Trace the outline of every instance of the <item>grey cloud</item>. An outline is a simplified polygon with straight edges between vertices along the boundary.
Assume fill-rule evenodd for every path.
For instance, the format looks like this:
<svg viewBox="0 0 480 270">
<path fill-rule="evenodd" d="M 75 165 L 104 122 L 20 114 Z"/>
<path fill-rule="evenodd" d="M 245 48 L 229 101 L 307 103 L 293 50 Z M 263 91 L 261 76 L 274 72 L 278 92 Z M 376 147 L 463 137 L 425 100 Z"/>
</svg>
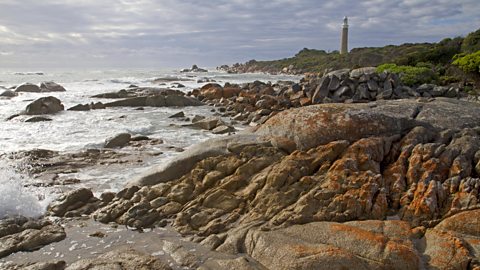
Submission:
<svg viewBox="0 0 480 270">
<path fill-rule="evenodd" d="M 464 35 L 480 26 L 480 5 L 477 0 L 446 1 L 403 0 L 399 1 L 377 0 L 352 1 L 278 0 L 265 1 L 253 0 L 212 0 L 208 1 L 182 0 L 48 0 L 40 1 L 30 0 L 20 1 L 2 0 L 0 11 L 0 53 L 0 60 L 4 66 L 21 67 L 26 65 L 42 67 L 51 66 L 106 67 L 110 66 L 149 67 L 159 66 L 180 67 L 194 63 L 210 66 L 252 59 L 273 59 L 291 56 L 304 47 L 332 50 L 337 49 L 341 22 L 344 15 L 350 16 L 351 34 L 351 47 L 378 46 L 408 42 L 434 42 L 446 37 Z"/>
</svg>

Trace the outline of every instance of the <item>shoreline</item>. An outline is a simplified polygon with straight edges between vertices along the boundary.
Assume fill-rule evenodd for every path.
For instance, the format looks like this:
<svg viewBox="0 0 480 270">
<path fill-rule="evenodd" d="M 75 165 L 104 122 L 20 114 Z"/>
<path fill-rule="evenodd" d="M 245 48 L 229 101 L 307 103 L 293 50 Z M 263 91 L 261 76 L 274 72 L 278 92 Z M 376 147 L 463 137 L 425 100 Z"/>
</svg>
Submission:
<svg viewBox="0 0 480 270">
<path fill-rule="evenodd" d="M 320 78 L 306 79 L 299 83 L 264 84 L 255 82 L 241 86 L 208 84 L 190 94 L 210 105 L 218 117 L 227 117 L 253 129 L 231 136 L 223 136 L 200 143 L 181 153 L 168 163 L 158 166 L 127 185 L 126 189 L 96 197 L 86 191 L 71 193 L 50 206 L 48 213 L 64 221 L 69 217 L 89 216 L 86 221 L 66 222 L 66 240 L 48 245 L 22 258 L 19 253 L 6 257 L 26 263 L 30 255 L 48 252 L 49 248 L 65 249 L 73 247 L 72 240 L 99 240 L 86 235 L 102 229 L 109 240 L 96 247 L 109 250 L 128 236 L 139 240 L 132 246 L 140 252 L 172 267 L 211 269 L 297 269 L 331 267 L 341 268 L 354 264 L 365 269 L 387 268 L 458 267 L 480 267 L 478 253 L 480 194 L 480 117 L 476 113 L 479 104 L 464 101 L 465 96 L 453 86 L 440 89 L 435 86 L 404 87 L 393 74 L 376 74 L 362 68 L 357 76 L 354 71 L 337 71 Z M 216 118 L 206 118 L 190 124 L 210 132 L 230 125 Z M 111 232 L 111 227 L 94 222 L 92 218 L 101 222 L 133 227 L 145 233 L 125 231 Z M 173 238 L 167 249 L 151 237 Z M 197 244 L 178 245 L 181 233 Z M 77 235 L 80 222 L 86 222 L 88 231 Z M 74 258 L 73 252 L 67 263 L 84 258 Z M 352 87 L 346 82 L 357 80 L 358 84 Z M 88 249 L 81 249 L 78 254 L 85 254 Z M 397 216 L 399 220 L 388 220 L 392 216 Z"/>
</svg>

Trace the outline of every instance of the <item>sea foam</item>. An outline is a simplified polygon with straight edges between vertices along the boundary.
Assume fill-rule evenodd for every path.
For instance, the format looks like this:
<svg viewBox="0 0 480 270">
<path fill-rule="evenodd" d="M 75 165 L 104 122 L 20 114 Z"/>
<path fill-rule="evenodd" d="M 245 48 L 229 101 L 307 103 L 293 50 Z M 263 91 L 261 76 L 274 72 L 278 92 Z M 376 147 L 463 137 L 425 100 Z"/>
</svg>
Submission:
<svg viewBox="0 0 480 270">
<path fill-rule="evenodd" d="M 36 217 L 41 215 L 45 210 L 47 202 L 42 194 L 35 194 L 30 190 L 23 186 L 26 177 L 16 172 L 12 165 L 4 160 L 0 160 L 0 219 L 10 216 L 15 216 L 19 215 L 29 217 Z"/>
</svg>

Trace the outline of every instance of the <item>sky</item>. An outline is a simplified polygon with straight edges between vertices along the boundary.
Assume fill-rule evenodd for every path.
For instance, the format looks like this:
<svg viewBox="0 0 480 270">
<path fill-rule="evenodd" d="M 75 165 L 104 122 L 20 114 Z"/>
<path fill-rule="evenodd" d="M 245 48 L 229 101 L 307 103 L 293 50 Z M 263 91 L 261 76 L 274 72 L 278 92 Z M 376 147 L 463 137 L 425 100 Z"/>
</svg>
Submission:
<svg viewBox="0 0 480 270">
<path fill-rule="evenodd" d="M 210 67 L 247 61 L 251 59 L 268 60 L 290 57 L 303 48 L 322 49 L 327 51 L 338 50 L 341 27 L 344 15 L 349 17 L 349 48 L 360 47 L 373 47 L 411 42 L 437 42 L 446 37 L 464 36 L 480 27 L 480 0 L 474 0 L 328 0 L 174 0 L 0 0 L 0 68 L 40 69 L 45 68 L 133 68 L 188 67 L 194 64 L 204 67 Z"/>
</svg>

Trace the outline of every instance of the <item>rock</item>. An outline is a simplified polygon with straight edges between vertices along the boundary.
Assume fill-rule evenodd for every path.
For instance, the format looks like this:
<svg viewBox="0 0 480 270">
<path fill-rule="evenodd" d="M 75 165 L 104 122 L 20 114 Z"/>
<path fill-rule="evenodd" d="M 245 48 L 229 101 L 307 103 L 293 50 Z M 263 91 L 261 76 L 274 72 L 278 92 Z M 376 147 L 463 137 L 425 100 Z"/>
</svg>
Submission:
<svg viewBox="0 0 480 270">
<path fill-rule="evenodd" d="M 418 86 L 416 90 L 421 93 L 425 92 L 429 92 L 433 90 L 435 86 L 436 85 L 430 84 L 423 84 L 419 86 Z"/>
<path fill-rule="evenodd" d="M 131 135 L 128 133 L 121 133 L 114 136 L 114 137 L 107 140 L 106 141 L 104 147 L 107 148 L 115 148 L 119 147 L 120 148 L 128 144 L 131 138 Z"/>
<path fill-rule="evenodd" d="M 179 112 L 174 114 L 168 117 L 171 118 L 180 118 L 185 117 L 185 115 L 183 111 L 181 111 Z"/>
<path fill-rule="evenodd" d="M 330 81 L 328 87 L 329 90 L 331 91 L 335 91 L 340 85 L 340 79 L 333 75 L 331 76 L 330 77 Z"/>
<path fill-rule="evenodd" d="M 20 85 L 15 88 L 15 92 L 42 92 L 42 91 L 39 86 L 36 85 L 31 83 L 25 83 Z"/>
<path fill-rule="evenodd" d="M 26 120 L 24 121 L 27 122 L 37 122 L 52 121 L 52 119 L 50 118 L 45 117 L 41 117 L 37 116 L 38 117 L 33 117 Z"/>
<path fill-rule="evenodd" d="M 371 79 L 367 81 L 367 85 L 369 90 L 374 92 L 378 91 L 379 87 L 377 82 L 374 80 Z"/>
<path fill-rule="evenodd" d="M 328 76 L 330 77 L 335 76 L 341 80 L 343 80 L 347 77 L 349 76 L 350 69 L 342 69 L 338 70 L 335 70 L 328 73 L 324 76 Z"/>
<path fill-rule="evenodd" d="M 446 97 L 451 98 L 455 98 L 457 97 L 459 93 L 459 89 L 457 88 L 451 87 L 446 91 L 445 96 Z"/>
<path fill-rule="evenodd" d="M 210 83 L 205 85 L 200 89 L 199 95 L 204 97 L 208 100 L 226 98 L 230 98 L 236 96 L 242 91 L 241 88 L 229 86 L 223 87 L 218 84 L 214 83 Z"/>
<path fill-rule="evenodd" d="M 411 232 L 408 223 L 399 221 L 356 221 L 343 224 L 327 222 L 317 222 L 293 226 L 283 229 L 271 231 L 250 230 L 245 237 L 244 247 L 246 252 L 263 265 L 267 266 L 271 269 L 349 269 L 354 265 L 356 269 L 418 269 L 421 265 L 421 261 L 413 243 L 410 239 Z"/>
<path fill-rule="evenodd" d="M 46 82 L 42 82 L 40 85 L 41 92 L 63 92 L 67 90 L 62 86 L 52 81 L 44 81 Z"/>
<path fill-rule="evenodd" d="M 222 123 L 221 119 L 214 117 L 210 117 L 205 119 L 197 121 L 193 123 L 188 125 L 188 126 L 198 128 L 207 130 L 211 130 L 222 124 Z"/>
<path fill-rule="evenodd" d="M 191 69 L 184 69 L 180 71 L 182 72 L 208 72 L 208 70 L 200 68 L 196 65 L 194 64 Z"/>
<path fill-rule="evenodd" d="M 89 203 L 95 203 L 99 200 L 95 198 L 91 190 L 84 188 L 80 188 L 80 189 L 72 191 L 68 193 L 60 198 L 55 202 L 49 205 L 48 210 L 52 215 L 61 217 L 66 216 L 68 212 L 79 209 L 83 207 Z M 90 213 L 94 211 L 92 210 Z"/>
<path fill-rule="evenodd" d="M 107 107 L 143 107 L 147 106 L 154 107 L 163 107 L 186 106 L 200 106 L 204 105 L 203 103 L 194 98 L 185 96 L 175 95 L 168 95 L 166 96 L 161 95 L 157 96 L 137 97 L 125 99 L 103 104 Z"/>
<path fill-rule="evenodd" d="M 83 259 L 75 262 L 68 266 L 65 270 L 109 269 L 140 269 L 171 270 L 171 267 L 166 263 L 161 261 L 157 258 L 130 248 L 125 247 L 102 254 L 96 258 L 88 259 Z"/>
<path fill-rule="evenodd" d="M 123 89 L 116 92 L 111 92 L 107 93 L 99 94 L 92 96 L 92 98 L 125 98 L 130 97 L 133 95 L 127 91 L 128 90 Z"/>
<path fill-rule="evenodd" d="M 321 102 L 324 98 L 328 97 L 329 92 L 329 88 L 330 78 L 326 76 L 325 76 L 321 78 L 320 82 L 317 87 L 312 97 L 312 104 L 316 104 Z"/>
<path fill-rule="evenodd" d="M 262 270 L 267 268 L 250 258 L 244 257 L 238 257 L 240 258 L 224 259 L 211 259 L 207 260 L 204 264 L 199 267 L 198 270 L 203 270 L 224 269 L 247 270 Z"/>
<path fill-rule="evenodd" d="M 196 123 L 197 122 L 205 119 L 207 117 L 199 115 L 195 115 L 192 120 L 192 123 Z"/>
<path fill-rule="evenodd" d="M 428 230 L 425 235 L 426 247 L 424 254 L 428 259 L 428 263 L 431 269 L 467 269 L 472 259 L 470 255 L 469 248 L 463 240 L 451 234 L 453 233 L 434 230 Z"/>
<path fill-rule="evenodd" d="M 9 97 L 9 98 L 17 96 L 18 94 L 15 92 L 7 89 L 3 90 L 4 89 L 0 88 L 0 91 L 4 91 L 2 92 L 0 92 L 0 97 Z"/>
<path fill-rule="evenodd" d="M 352 96 L 352 92 L 353 93 L 349 87 L 347 86 L 343 86 L 334 92 L 333 96 L 334 100 L 342 100 L 342 98 L 346 98 Z"/>
<path fill-rule="evenodd" d="M 431 91 L 432 96 L 436 97 L 443 96 L 444 96 L 447 91 L 448 91 L 448 87 L 442 86 L 434 86 L 432 90 Z"/>
<path fill-rule="evenodd" d="M 88 111 L 90 110 L 90 106 L 87 104 L 80 104 L 76 105 L 66 110 L 71 111 Z"/>
<path fill-rule="evenodd" d="M 377 106 L 371 109 L 368 104 L 328 104 L 316 105 L 283 111 L 271 118 L 255 132 L 260 135 L 272 135 L 284 137 L 294 141 L 299 149 L 307 149 L 336 140 L 342 139 L 352 141 L 368 136 L 400 134 L 416 125 L 425 125 L 439 129 L 454 128 L 460 129 L 462 128 L 476 126 L 478 120 L 474 112 L 477 108 L 475 103 L 451 99 L 439 98 L 434 101 L 423 104 L 422 110 L 417 114 L 414 121 L 410 117 L 419 105 L 415 100 L 383 101 L 377 101 Z"/>
<path fill-rule="evenodd" d="M 224 134 L 228 133 L 236 131 L 235 130 L 235 128 L 230 126 L 222 125 L 220 125 L 213 129 L 212 132 L 214 134 Z"/>
<path fill-rule="evenodd" d="M 374 67 L 364 67 L 362 68 L 355 69 L 351 71 L 350 72 L 350 77 L 355 78 L 359 78 L 363 75 L 366 74 L 368 75 L 376 73 L 376 68 Z"/>
<path fill-rule="evenodd" d="M 38 99 L 34 101 L 28 105 L 27 106 L 25 110 L 25 114 L 30 115 L 50 114 L 54 114 L 63 110 L 64 110 L 64 107 L 60 100 L 52 96 L 48 96 L 50 97 L 43 97 Z"/>
<path fill-rule="evenodd" d="M 237 148 L 247 145 L 252 145 L 269 142 L 253 134 L 239 134 L 223 138 L 219 138 L 211 139 L 190 148 L 174 158 L 168 163 L 151 169 L 140 177 L 129 182 L 127 186 L 140 186 L 153 185 L 166 182 L 180 177 L 188 172 L 200 161 L 209 157 L 216 156 L 229 153 Z"/>
<path fill-rule="evenodd" d="M 50 262 L 40 262 L 21 266 L 23 270 L 64 270 L 66 266 L 66 262 L 64 261 L 54 261 Z"/>
<path fill-rule="evenodd" d="M 66 236 L 63 228 L 58 225 L 52 225 L 49 221 L 43 220 L 31 220 L 24 218 L 18 218 L 16 219 L 12 219 L 2 220 L 0 223 L 0 258 L 7 256 L 10 254 L 21 251 L 33 251 L 51 243 L 63 240 Z"/>
</svg>

